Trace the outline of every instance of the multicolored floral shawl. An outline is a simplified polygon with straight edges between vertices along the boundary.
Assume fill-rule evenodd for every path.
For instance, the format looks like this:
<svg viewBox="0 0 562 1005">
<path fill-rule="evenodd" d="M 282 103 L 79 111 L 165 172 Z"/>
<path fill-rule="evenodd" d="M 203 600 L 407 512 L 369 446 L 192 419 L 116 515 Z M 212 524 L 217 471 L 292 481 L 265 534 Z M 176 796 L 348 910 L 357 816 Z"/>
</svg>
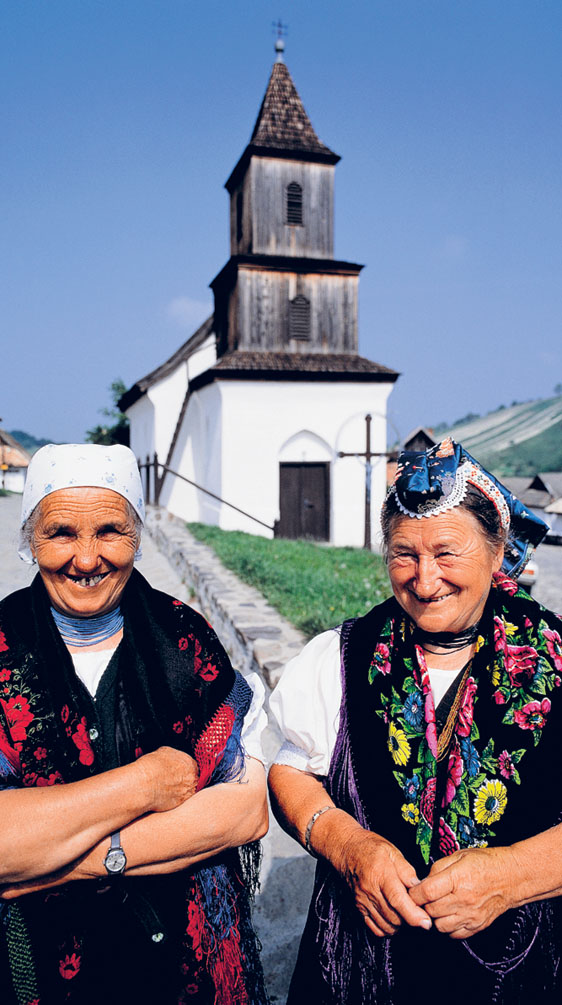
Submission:
<svg viewBox="0 0 562 1005">
<path fill-rule="evenodd" d="M 368 828 L 390 839 L 424 877 L 434 860 L 461 849 L 514 843 L 554 826 L 562 817 L 562 792 L 557 780 L 562 760 L 562 621 L 533 601 L 507 576 L 496 576 L 480 626 L 481 630 L 446 758 L 438 760 L 436 715 L 423 651 L 413 641 L 412 625 L 394 599 L 342 627 L 342 673 L 343 695 L 340 728 L 326 787 L 335 801 Z M 429 933 L 403 926 L 391 940 L 371 938 L 345 886 L 327 865 L 319 862 L 314 896 L 289 1001 L 296 1003 L 312 992 L 323 1002 L 403 1003 L 419 995 L 419 972 L 432 973 L 432 992 L 464 1001 L 504 1002 L 560 1000 L 562 985 L 558 971 L 562 949 L 562 914 L 559 900 L 543 901 L 503 915 L 487 930 L 461 944 L 433 930 Z"/>
<path fill-rule="evenodd" d="M 130 761 L 164 744 L 184 750 L 198 760 L 201 787 L 236 777 L 244 765 L 239 735 L 252 695 L 244 679 L 234 671 L 214 632 L 201 616 L 182 603 L 156 591 L 135 570 L 123 596 L 124 636 L 116 654 L 117 666 L 109 713 L 113 729 L 112 756 L 104 749 L 99 707 L 78 681 L 71 660 L 51 617 L 47 595 L 38 575 L 29 589 L 16 592 L 0 604 L 0 783 L 2 787 L 38 787 L 75 781 Z M 222 1005 L 248 1005 L 267 1001 L 250 916 L 247 888 L 253 881 L 250 853 L 245 866 L 237 850 L 207 860 L 201 867 L 170 875 L 112 881 L 70 883 L 47 892 L 28 895 L 4 909 L 0 933 L 0 1000 L 6 1005 L 56 1005 L 60 1002 L 129 1001 L 170 1005 L 189 1002 Z"/>
</svg>

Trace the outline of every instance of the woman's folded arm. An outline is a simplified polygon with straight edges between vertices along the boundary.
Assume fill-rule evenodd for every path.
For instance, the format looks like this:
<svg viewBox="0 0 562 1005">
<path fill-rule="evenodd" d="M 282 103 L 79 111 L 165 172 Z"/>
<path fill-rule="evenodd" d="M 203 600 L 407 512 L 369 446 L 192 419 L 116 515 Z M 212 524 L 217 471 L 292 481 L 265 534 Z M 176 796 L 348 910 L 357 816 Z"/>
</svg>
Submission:
<svg viewBox="0 0 562 1005">
<path fill-rule="evenodd" d="M 238 781 L 222 783 L 203 789 L 172 810 L 150 813 L 121 828 L 121 842 L 127 858 L 126 876 L 139 876 L 173 872 L 189 867 L 228 848 L 245 844 L 262 837 L 267 830 L 268 819 L 264 768 L 261 762 L 251 758 L 246 761 L 245 772 Z M 4 888 L 2 898 L 9 899 L 40 889 L 70 881 L 107 877 L 104 861 L 109 845 L 109 831 L 70 867 L 51 876 L 45 876 L 35 882 L 15 884 Z"/>
<path fill-rule="evenodd" d="M 6 789 L 0 793 L 0 884 L 12 884 L 32 880 L 63 869 L 85 854 L 103 838 L 147 813 L 165 812 L 179 805 L 194 793 L 198 776 L 196 763 L 191 757 L 172 748 L 162 747 L 130 764 L 76 782 L 39 788 Z"/>
</svg>

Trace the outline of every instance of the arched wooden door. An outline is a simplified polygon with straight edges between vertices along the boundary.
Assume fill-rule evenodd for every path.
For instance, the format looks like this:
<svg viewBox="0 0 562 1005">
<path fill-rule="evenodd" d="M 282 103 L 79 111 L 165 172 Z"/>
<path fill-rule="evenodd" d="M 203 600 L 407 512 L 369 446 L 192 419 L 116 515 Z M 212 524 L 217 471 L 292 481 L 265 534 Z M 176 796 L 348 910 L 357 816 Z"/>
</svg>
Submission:
<svg viewBox="0 0 562 1005">
<path fill-rule="evenodd" d="M 280 464 L 280 517 L 276 532 L 277 536 L 289 538 L 309 538 L 328 542 L 330 533 L 329 520 L 329 463 L 304 463 L 288 462 Z"/>
</svg>

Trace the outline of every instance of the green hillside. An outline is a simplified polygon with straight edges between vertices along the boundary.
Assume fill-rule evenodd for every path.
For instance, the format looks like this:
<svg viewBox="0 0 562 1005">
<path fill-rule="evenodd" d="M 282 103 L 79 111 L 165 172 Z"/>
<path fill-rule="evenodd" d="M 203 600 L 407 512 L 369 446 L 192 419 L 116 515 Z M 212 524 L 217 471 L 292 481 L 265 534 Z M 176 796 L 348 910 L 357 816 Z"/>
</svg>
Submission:
<svg viewBox="0 0 562 1005">
<path fill-rule="evenodd" d="M 501 408 L 484 416 L 468 415 L 448 428 L 439 427 L 436 431 L 440 437 L 448 434 L 461 443 L 480 461 L 500 476 L 531 476 L 541 471 L 562 471 L 562 396 L 557 396 Z"/>
<path fill-rule="evenodd" d="M 541 433 L 511 447 L 481 458 L 483 464 L 491 469 L 499 476 L 524 476 L 546 471 L 562 471 L 562 420 Z"/>
</svg>

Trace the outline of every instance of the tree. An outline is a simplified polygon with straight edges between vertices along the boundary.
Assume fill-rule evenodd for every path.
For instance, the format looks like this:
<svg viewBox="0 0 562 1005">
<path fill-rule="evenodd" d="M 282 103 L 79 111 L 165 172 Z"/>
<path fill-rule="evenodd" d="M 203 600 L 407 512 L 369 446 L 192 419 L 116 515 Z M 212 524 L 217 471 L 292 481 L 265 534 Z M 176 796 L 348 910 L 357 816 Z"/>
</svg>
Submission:
<svg viewBox="0 0 562 1005">
<path fill-rule="evenodd" d="M 554 390 L 554 394 L 557 396 L 562 395 L 562 382 L 561 384 L 560 382 L 555 385 Z"/>
<path fill-rule="evenodd" d="M 110 421 L 103 425 L 98 425 L 87 431 L 85 437 L 86 442 L 108 445 L 117 444 L 129 445 L 129 418 L 118 409 L 118 401 L 128 388 L 121 378 L 116 378 L 109 386 L 113 406 L 98 410 Z"/>
</svg>

